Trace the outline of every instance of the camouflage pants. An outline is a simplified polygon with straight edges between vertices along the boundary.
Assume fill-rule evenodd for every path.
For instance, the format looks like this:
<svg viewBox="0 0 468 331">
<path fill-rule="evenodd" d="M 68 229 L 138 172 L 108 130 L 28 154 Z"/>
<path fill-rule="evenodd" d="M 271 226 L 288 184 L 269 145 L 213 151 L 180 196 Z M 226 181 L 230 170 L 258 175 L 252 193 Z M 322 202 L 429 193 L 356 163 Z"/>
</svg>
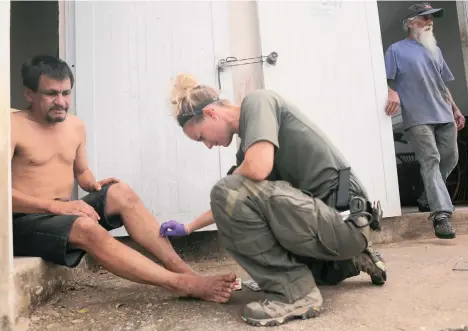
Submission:
<svg viewBox="0 0 468 331">
<path fill-rule="evenodd" d="M 344 222 L 339 212 L 325 204 L 322 200 L 313 198 L 283 181 L 253 181 L 239 175 L 231 175 L 220 180 L 211 190 L 211 207 L 217 227 L 221 244 L 231 253 L 234 258 L 259 285 L 264 291 L 268 299 L 292 303 L 309 293 L 317 284 L 335 284 L 345 279 L 360 274 L 351 259 L 366 249 L 367 241 L 361 231 L 348 222 Z"/>
</svg>

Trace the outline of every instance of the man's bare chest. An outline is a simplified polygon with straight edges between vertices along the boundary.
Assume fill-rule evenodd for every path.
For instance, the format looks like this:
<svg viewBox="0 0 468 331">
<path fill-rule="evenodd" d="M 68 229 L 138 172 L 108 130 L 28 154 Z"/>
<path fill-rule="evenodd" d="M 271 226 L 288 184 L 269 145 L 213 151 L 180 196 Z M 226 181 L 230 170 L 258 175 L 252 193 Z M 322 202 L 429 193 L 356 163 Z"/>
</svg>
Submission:
<svg viewBox="0 0 468 331">
<path fill-rule="evenodd" d="M 70 135 L 66 136 L 52 135 L 43 135 L 34 133 L 30 133 L 27 137 L 24 137 L 17 142 L 15 150 L 15 157 L 24 164 L 39 166 L 50 164 L 63 164 L 72 165 L 76 157 L 76 152 L 80 142 L 77 136 Z"/>
</svg>

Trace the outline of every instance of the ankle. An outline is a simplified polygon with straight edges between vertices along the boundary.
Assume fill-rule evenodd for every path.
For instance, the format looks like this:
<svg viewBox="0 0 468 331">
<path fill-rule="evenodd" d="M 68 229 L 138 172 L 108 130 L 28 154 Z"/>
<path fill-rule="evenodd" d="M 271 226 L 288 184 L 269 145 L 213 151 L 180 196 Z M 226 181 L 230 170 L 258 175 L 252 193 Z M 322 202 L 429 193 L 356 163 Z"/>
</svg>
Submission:
<svg viewBox="0 0 468 331">
<path fill-rule="evenodd" d="M 175 259 L 165 260 L 167 261 L 162 261 L 165 267 L 169 270 L 176 273 L 181 274 L 189 274 L 196 275 L 196 274 L 184 261 L 179 258 L 173 258 Z"/>
<path fill-rule="evenodd" d="M 167 288 L 173 291 L 180 292 L 188 292 L 188 285 L 190 282 L 189 276 L 185 274 L 176 273 L 171 277 L 170 277 L 164 285 Z"/>
</svg>

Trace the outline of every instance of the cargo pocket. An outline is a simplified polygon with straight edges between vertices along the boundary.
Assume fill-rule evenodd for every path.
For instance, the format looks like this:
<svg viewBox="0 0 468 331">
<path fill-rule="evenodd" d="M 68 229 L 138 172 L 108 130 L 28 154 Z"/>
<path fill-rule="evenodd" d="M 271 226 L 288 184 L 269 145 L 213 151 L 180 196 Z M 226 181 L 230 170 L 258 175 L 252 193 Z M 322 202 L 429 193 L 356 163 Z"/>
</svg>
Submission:
<svg viewBox="0 0 468 331">
<path fill-rule="evenodd" d="M 312 197 L 308 194 L 291 186 L 289 183 L 281 182 L 276 182 L 277 185 L 269 201 L 269 215 L 267 215 L 274 233 L 281 245 L 296 255 L 311 257 L 318 259 L 325 259 L 338 256 L 338 244 L 334 235 L 333 226 L 333 222 L 329 222 L 337 215 L 340 217 L 337 211 L 329 207 L 320 200 Z"/>
<path fill-rule="evenodd" d="M 276 181 L 274 189 L 269 199 L 265 201 L 265 218 L 267 218 L 272 231 L 280 244 L 287 250 L 296 255 L 307 256 L 315 240 L 315 230 L 311 221 L 310 221 L 314 203 L 313 199 L 304 193 L 292 187 L 289 183 L 281 181 Z"/>
<path fill-rule="evenodd" d="M 340 256 L 339 248 L 340 246 L 338 242 L 336 232 L 338 227 L 346 228 L 347 227 L 338 211 L 333 208 L 331 208 L 320 200 L 317 199 L 316 204 L 316 217 L 315 221 L 317 225 L 317 235 L 320 245 L 317 253 L 322 257 L 316 257 L 325 260 Z"/>
<path fill-rule="evenodd" d="M 218 229 L 218 233 L 220 237 L 221 243 L 226 249 L 239 252 L 243 255 L 257 255 L 270 248 L 272 244 L 270 243 L 275 241 L 267 222 L 264 218 L 256 203 L 248 196 L 243 196 L 230 202 L 229 207 L 225 204 L 221 209 L 217 202 L 212 202 L 212 208 Z M 252 247 L 252 252 L 249 253 L 250 249 L 246 249 L 245 246 Z"/>
</svg>

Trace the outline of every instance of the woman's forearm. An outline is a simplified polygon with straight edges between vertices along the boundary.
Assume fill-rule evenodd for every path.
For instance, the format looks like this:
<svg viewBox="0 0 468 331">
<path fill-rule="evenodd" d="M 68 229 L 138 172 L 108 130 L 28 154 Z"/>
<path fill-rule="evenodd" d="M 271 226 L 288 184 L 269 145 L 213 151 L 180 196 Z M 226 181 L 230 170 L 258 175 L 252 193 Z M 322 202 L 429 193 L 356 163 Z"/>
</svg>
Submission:
<svg viewBox="0 0 468 331">
<path fill-rule="evenodd" d="M 212 213 L 211 210 L 209 210 L 203 214 L 192 222 L 188 224 L 186 224 L 186 229 L 187 233 L 191 233 L 197 230 L 205 227 L 215 223 L 215 221 Z"/>
</svg>

